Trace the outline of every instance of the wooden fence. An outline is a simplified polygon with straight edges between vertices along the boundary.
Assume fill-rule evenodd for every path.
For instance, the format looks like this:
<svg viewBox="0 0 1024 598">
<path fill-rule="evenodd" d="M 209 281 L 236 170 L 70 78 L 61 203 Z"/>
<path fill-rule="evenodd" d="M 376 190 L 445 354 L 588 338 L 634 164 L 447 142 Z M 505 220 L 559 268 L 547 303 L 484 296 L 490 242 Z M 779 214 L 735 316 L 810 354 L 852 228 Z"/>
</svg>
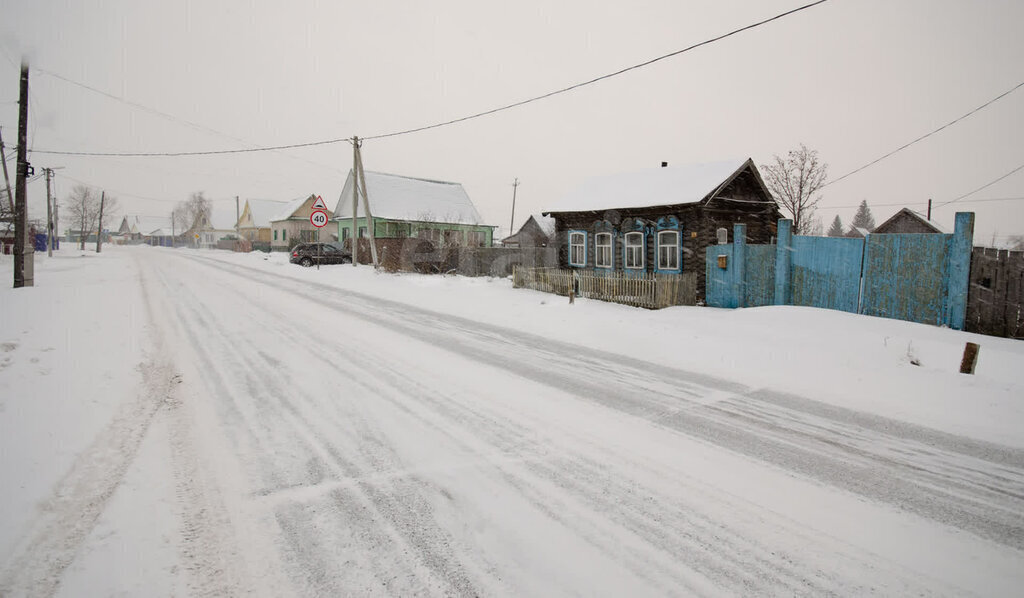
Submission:
<svg viewBox="0 0 1024 598">
<path fill-rule="evenodd" d="M 1011 338 L 1024 339 L 1024 252 L 1000 250 L 975 247 L 973 251 L 967 306 L 966 331 Z"/>
<path fill-rule="evenodd" d="M 575 289 L 576 296 L 651 309 L 658 309 L 672 306 L 696 304 L 696 272 L 677 274 L 643 273 L 625 275 L 620 272 L 601 273 L 590 271 L 549 268 L 533 268 L 516 266 L 513 271 L 513 288 L 525 288 L 568 296 L 571 288 Z"/>
</svg>

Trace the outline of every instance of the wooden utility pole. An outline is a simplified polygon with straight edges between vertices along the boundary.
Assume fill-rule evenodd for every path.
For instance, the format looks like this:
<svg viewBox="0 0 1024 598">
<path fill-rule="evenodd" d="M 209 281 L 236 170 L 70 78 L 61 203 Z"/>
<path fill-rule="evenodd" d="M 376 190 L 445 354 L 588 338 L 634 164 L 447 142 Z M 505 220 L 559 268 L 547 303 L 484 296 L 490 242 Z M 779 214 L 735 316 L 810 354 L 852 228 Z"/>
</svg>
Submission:
<svg viewBox="0 0 1024 598">
<path fill-rule="evenodd" d="M 50 168 L 44 168 L 44 172 L 46 177 L 47 203 L 47 249 L 48 257 L 52 257 L 53 251 L 53 215 L 52 206 L 51 183 L 51 178 L 54 171 Z"/>
<path fill-rule="evenodd" d="M 12 216 L 15 210 L 14 201 L 14 196 L 10 184 L 7 166 L 6 165 L 6 155 L 4 151 L 5 147 L 2 138 L 2 127 L 0 127 L 0 161 L 2 161 L 3 167 L 2 167 L 4 176 L 7 194 L 7 197 Z"/>
<path fill-rule="evenodd" d="M 516 193 L 519 182 L 517 176 L 514 180 L 513 187 L 512 210 L 510 224 L 509 236 L 515 234 L 514 223 L 514 216 L 516 197 Z"/>
<path fill-rule="evenodd" d="M 101 191 L 101 201 L 100 205 L 99 214 L 98 234 L 96 246 L 96 252 L 99 253 L 101 252 L 102 241 L 103 221 L 103 214 L 105 199 L 105 191 Z"/>
<path fill-rule="evenodd" d="M 15 199 L 15 226 L 13 287 L 17 288 L 33 285 L 30 263 L 29 267 L 30 276 L 26 276 L 25 260 L 27 231 L 26 180 L 30 166 L 27 161 L 27 132 L 28 110 L 29 72 L 27 63 L 23 61 L 21 65 L 20 77 L 17 161 Z"/>
<path fill-rule="evenodd" d="M 358 136 L 353 136 L 352 143 L 354 149 L 352 174 L 353 178 L 352 200 L 353 208 L 351 235 L 352 264 L 355 268 L 358 264 L 358 229 L 357 225 L 358 209 L 359 185 L 359 150 L 360 142 Z"/>
<path fill-rule="evenodd" d="M 372 261 L 375 268 L 379 266 L 379 262 L 375 242 L 374 223 L 372 214 L 369 206 L 367 189 L 360 148 L 357 145 L 356 152 L 356 160 L 359 173 L 359 180 L 361 187 L 364 204 L 364 210 L 366 215 L 367 223 L 368 237 L 371 251 Z"/>
<path fill-rule="evenodd" d="M 235 226 L 236 236 L 239 236 L 239 226 L 238 222 L 240 218 L 239 205 L 239 196 L 236 195 L 235 200 L 236 198 L 236 222 Z"/>
</svg>

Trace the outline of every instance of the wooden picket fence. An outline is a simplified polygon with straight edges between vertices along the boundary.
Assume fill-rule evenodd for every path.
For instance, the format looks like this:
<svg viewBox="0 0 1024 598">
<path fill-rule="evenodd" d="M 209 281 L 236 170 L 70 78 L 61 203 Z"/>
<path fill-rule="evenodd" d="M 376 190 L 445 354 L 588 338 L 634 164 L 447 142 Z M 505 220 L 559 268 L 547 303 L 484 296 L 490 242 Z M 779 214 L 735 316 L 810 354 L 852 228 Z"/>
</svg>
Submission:
<svg viewBox="0 0 1024 598">
<path fill-rule="evenodd" d="M 678 274 L 642 273 L 625 275 L 620 272 L 601 272 L 551 268 L 535 268 L 516 266 L 513 272 L 513 288 L 525 288 L 568 296 L 571 289 L 575 289 L 575 296 L 617 303 L 650 309 L 659 309 L 672 306 L 696 304 L 696 272 Z"/>
</svg>

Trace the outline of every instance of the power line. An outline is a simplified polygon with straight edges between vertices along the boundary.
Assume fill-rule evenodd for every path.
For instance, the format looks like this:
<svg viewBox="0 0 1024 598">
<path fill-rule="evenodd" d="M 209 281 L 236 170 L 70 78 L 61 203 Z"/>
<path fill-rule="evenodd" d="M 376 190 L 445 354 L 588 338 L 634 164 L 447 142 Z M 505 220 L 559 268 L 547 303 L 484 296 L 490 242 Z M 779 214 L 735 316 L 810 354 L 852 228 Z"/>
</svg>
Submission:
<svg viewBox="0 0 1024 598">
<path fill-rule="evenodd" d="M 999 201 L 1024 201 L 1024 196 L 1019 197 L 1011 197 L 991 198 L 973 199 L 961 201 L 960 203 L 998 202 Z M 857 204 L 855 205 L 829 206 L 815 206 L 819 210 L 832 210 L 857 208 L 861 206 Z M 883 207 L 907 206 L 909 202 L 899 202 L 895 203 L 868 204 L 870 208 Z M 934 209 L 941 206 L 933 206 Z"/>
<path fill-rule="evenodd" d="M 474 114 L 434 124 L 406 130 L 366 137 L 362 139 L 368 140 L 399 136 L 442 127 L 486 116 L 566 93 L 623 74 L 722 40 L 738 34 L 764 25 L 821 4 L 829 0 L 819 0 L 807 4 L 678 50 L 595 78 L 544 94 Z M 350 142 L 350 138 L 336 138 L 319 141 L 275 146 L 241 149 L 204 151 L 160 152 L 87 152 L 44 150 L 32 150 L 36 153 L 59 155 L 126 157 L 173 157 L 236 154 L 308 147 L 346 142 Z"/>
<path fill-rule="evenodd" d="M 364 140 L 380 139 L 419 132 L 466 121 L 517 107 L 558 95 L 620 75 L 690 51 L 783 18 L 787 16 L 821 4 L 828 0 L 819 0 L 809 4 L 796 8 L 767 19 L 754 23 L 676 51 L 646 61 L 641 63 L 548 93 L 475 114 L 443 122 L 411 129 L 385 134 L 363 137 Z"/>
<path fill-rule="evenodd" d="M 1006 178 L 1023 169 L 1024 169 L 1024 164 L 1020 165 L 1009 172 L 975 189 L 956 198 L 938 205 L 936 208 L 942 207 L 961 200 Z"/>
<path fill-rule="evenodd" d="M 255 147 L 252 143 L 246 140 L 176 116 L 104 91 L 86 84 L 79 82 L 42 68 L 34 69 L 43 74 L 90 91 L 176 123 L 184 125 L 205 133 L 222 137 Z M 290 158 L 300 160 L 312 165 L 340 172 L 338 168 L 318 163 L 294 156 L 289 156 Z M 282 146 L 282 148 L 257 148 L 252 151 L 269 151 L 283 148 L 288 146 Z M 111 155 L 100 153 L 78 154 L 76 155 Z M 60 153 L 58 152 L 38 152 L 42 153 Z"/>
<path fill-rule="evenodd" d="M 974 109 L 959 117 L 926 134 L 921 136 L 870 162 L 829 182 L 822 186 L 823 188 L 838 182 L 871 166 L 915 144 L 927 138 L 972 115 L 1024 86 L 1023 81 L 1012 88 L 999 95 Z"/>
</svg>

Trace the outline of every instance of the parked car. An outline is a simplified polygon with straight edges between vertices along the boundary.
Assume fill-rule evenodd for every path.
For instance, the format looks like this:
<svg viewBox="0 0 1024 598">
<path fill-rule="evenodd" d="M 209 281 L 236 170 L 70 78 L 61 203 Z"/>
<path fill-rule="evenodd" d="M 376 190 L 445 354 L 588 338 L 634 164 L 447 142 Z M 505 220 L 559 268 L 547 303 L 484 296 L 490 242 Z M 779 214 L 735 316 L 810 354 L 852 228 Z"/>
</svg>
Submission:
<svg viewBox="0 0 1024 598">
<path fill-rule="evenodd" d="M 305 267 L 309 267 L 315 264 L 343 264 L 352 262 L 351 252 L 346 249 L 339 243 L 305 243 L 297 245 L 292 249 L 289 261 L 294 264 L 299 264 Z"/>
</svg>

